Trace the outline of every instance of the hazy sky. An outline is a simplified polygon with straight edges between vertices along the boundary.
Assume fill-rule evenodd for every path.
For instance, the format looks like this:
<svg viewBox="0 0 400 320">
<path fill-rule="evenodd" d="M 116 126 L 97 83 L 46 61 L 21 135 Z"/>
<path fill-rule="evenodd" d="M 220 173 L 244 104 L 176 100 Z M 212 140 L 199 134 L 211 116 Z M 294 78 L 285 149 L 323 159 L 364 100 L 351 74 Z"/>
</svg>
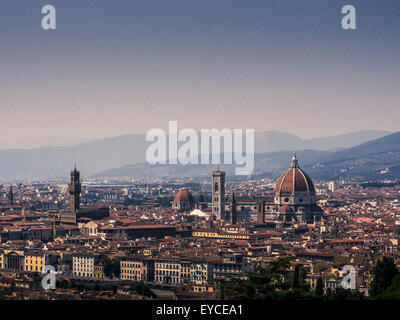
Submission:
<svg viewBox="0 0 400 320">
<path fill-rule="evenodd" d="M 275 130 L 293 133 L 305 138 L 330 135 L 368 129 L 399 131 L 400 107 L 400 0 L 354 0 L 273 0 L 78 0 L 0 0 L 0 88 L 1 140 L 35 138 L 53 136 L 65 139 L 83 140 L 132 133 L 145 133 L 152 128 L 166 128 L 169 120 L 177 120 L 180 128 L 253 128 L 258 131 Z M 44 32 L 41 27 L 41 7 L 47 4 L 53 4 L 57 11 L 57 30 Z M 348 3 L 357 8 L 357 30 L 342 30 L 341 25 L 341 7 Z"/>
</svg>

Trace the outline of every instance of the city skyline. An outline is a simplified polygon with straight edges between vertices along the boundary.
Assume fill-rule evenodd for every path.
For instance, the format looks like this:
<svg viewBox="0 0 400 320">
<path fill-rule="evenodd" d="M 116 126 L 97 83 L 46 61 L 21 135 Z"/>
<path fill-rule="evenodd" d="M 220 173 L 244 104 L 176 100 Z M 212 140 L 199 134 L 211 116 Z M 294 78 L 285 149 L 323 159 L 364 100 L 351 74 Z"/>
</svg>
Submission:
<svg viewBox="0 0 400 320">
<path fill-rule="evenodd" d="M 398 180 L 356 183 L 352 181 L 314 181 L 300 166 L 297 156 L 292 154 L 290 166 L 276 179 L 255 179 L 239 181 L 225 181 L 225 172 L 219 170 L 209 173 L 209 181 L 205 184 L 184 180 L 155 179 L 151 185 L 145 181 L 121 185 L 101 182 L 81 185 L 80 171 L 75 167 L 71 172 L 68 186 L 52 182 L 19 184 L 15 187 L 0 185 L 0 203 L 2 227 L 0 253 L 0 295 L 3 299 L 56 300 L 166 300 L 225 300 L 269 300 L 273 297 L 301 300 L 368 300 L 398 298 L 398 292 L 391 288 L 398 282 L 399 251 L 398 232 L 400 205 L 398 198 L 400 187 Z M 384 276 L 388 283 L 379 284 L 380 268 L 385 267 L 391 269 Z M 275 266 L 272 272 L 278 275 L 279 282 L 269 277 L 271 266 Z M 246 290 L 237 290 L 242 283 L 247 285 Z M 264 288 L 255 294 L 253 288 Z"/>
</svg>

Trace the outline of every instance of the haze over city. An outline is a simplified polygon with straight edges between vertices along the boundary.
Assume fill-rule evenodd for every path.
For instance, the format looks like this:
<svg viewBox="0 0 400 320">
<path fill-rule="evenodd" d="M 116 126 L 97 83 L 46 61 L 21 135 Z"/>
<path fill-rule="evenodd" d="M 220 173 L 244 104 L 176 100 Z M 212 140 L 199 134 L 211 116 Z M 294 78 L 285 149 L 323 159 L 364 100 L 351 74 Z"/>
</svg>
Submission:
<svg viewBox="0 0 400 320">
<path fill-rule="evenodd" d="M 357 31 L 344 31 L 340 25 L 342 3 L 331 1 L 240 1 L 236 0 L 210 1 L 120 1 L 116 4 L 100 0 L 93 6 L 91 1 L 70 2 L 54 0 L 52 4 L 57 8 L 57 30 L 45 33 L 40 27 L 40 2 L 3 0 L 1 5 L 0 34 L 0 79 L 2 127 L 0 139 L 7 148 L 30 144 L 34 146 L 64 145 L 132 133 L 144 134 L 152 128 L 167 129 L 169 120 L 176 120 L 181 128 L 253 128 L 257 131 L 281 131 L 295 134 L 303 138 L 313 138 L 370 129 L 398 131 L 400 92 L 398 78 L 400 71 L 399 39 L 400 31 L 400 7 L 397 1 L 351 1 L 357 8 Z"/>
</svg>

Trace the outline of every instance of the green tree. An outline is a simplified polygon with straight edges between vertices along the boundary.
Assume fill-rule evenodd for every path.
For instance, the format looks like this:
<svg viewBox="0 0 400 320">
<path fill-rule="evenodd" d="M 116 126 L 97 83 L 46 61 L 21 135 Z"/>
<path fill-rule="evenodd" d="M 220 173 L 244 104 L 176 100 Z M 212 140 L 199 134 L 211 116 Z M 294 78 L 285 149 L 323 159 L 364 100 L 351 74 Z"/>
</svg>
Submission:
<svg viewBox="0 0 400 320">
<path fill-rule="evenodd" d="M 85 289 L 85 286 L 81 283 L 80 282 L 77 286 L 77 290 L 82 291 L 86 290 Z"/>
<path fill-rule="evenodd" d="M 131 289 L 139 295 L 140 295 L 148 297 L 155 297 L 155 296 L 148 286 L 142 282 L 136 282 L 130 285 Z"/>
<path fill-rule="evenodd" d="M 228 282 L 224 288 L 224 296 L 228 299 L 239 299 L 243 300 L 256 299 L 280 299 L 286 294 L 285 290 L 287 290 L 291 287 L 285 281 L 285 277 L 288 271 L 292 258 L 282 258 L 269 262 L 265 268 L 258 266 L 254 272 L 248 273 L 248 279 L 244 280 L 235 278 Z"/>
<path fill-rule="evenodd" d="M 69 288 L 69 284 L 68 280 L 62 279 L 64 280 L 57 280 L 56 283 L 56 287 L 58 288 L 62 288 L 64 289 Z"/>
<path fill-rule="evenodd" d="M 87 284 L 83 284 L 84 291 L 88 291 L 93 290 L 93 287 Z"/>
<path fill-rule="evenodd" d="M 322 296 L 324 292 L 324 288 L 322 279 L 320 276 L 317 280 L 315 291 L 315 295 L 320 296 Z"/>
<path fill-rule="evenodd" d="M 331 288 L 327 288 L 326 293 L 323 297 L 324 300 L 361 300 L 365 299 L 365 298 L 364 294 L 357 290 L 353 290 L 345 289 L 341 287 L 338 287 L 334 290 L 329 289 Z"/>
<path fill-rule="evenodd" d="M 139 249 L 136 247 L 131 247 L 133 248 L 129 248 L 128 253 L 131 254 L 136 254 L 137 253 Z"/>
<path fill-rule="evenodd" d="M 373 280 L 370 289 L 370 293 L 371 297 L 376 297 L 387 289 L 388 289 L 396 275 L 399 273 L 394 262 L 392 258 L 386 257 L 382 257 L 378 261 L 373 269 Z"/>
<path fill-rule="evenodd" d="M 400 273 L 398 273 L 393 279 L 389 287 L 384 291 L 375 297 L 376 299 L 393 300 L 400 300 Z"/>
<path fill-rule="evenodd" d="M 294 271 L 292 287 L 294 289 L 300 288 L 300 270 L 299 265 L 296 265 Z"/>
<path fill-rule="evenodd" d="M 111 278 L 112 276 L 118 278 L 120 275 L 120 259 L 116 258 L 117 259 L 105 259 L 104 264 L 104 272 L 105 276 Z"/>
<path fill-rule="evenodd" d="M 113 260 L 113 264 L 112 271 L 115 277 L 119 278 L 120 276 L 121 271 L 120 268 L 120 259 L 118 258 Z"/>
</svg>

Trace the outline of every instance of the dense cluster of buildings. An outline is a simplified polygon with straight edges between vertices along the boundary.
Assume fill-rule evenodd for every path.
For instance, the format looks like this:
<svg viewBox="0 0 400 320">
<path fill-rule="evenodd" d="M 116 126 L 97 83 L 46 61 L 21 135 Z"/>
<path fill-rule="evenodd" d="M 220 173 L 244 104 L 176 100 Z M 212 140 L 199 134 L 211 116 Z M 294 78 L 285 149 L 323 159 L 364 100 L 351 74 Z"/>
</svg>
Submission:
<svg viewBox="0 0 400 320">
<path fill-rule="evenodd" d="M 216 170 L 208 182 L 184 181 L 168 181 L 123 183 L 91 181 L 81 184 L 79 171 L 75 168 L 71 173 L 69 184 L 38 183 L 5 185 L 0 186 L 0 294 L 12 298 L 32 298 L 34 291 L 39 298 L 81 299 L 144 298 L 134 292 L 126 293 L 124 288 L 133 283 L 144 283 L 157 293 L 163 292 L 179 299 L 219 298 L 221 285 L 233 278 L 244 278 L 258 265 L 263 265 L 280 257 L 293 257 L 288 275 L 288 282 L 296 265 L 300 266 L 302 280 L 314 289 L 318 278 L 322 278 L 326 291 L 335 290 L 341 283 L 343 265 L 353 265 L 357 273 L 357 289 L 368 294 L 372 268 L 376 260 L 383 255 L 389 255 L 399 262 L 400 216 L 400 186 L 397 182 L 359 183 L 342 181 L 314 183 L 300 167 L 295 153 L 289 168 L 275 181 L 264 179 L 250 179 L 237 182 L 226 181 L 225 171 Z M 105 284 L 115 284 L 118 289 L 114 292 L 95 293 L 90 291 L 61 288 L 46 291 L 41 287 L 42 271 L 46 264 L 55 267 L 57 281 Z"/>
</svg>

